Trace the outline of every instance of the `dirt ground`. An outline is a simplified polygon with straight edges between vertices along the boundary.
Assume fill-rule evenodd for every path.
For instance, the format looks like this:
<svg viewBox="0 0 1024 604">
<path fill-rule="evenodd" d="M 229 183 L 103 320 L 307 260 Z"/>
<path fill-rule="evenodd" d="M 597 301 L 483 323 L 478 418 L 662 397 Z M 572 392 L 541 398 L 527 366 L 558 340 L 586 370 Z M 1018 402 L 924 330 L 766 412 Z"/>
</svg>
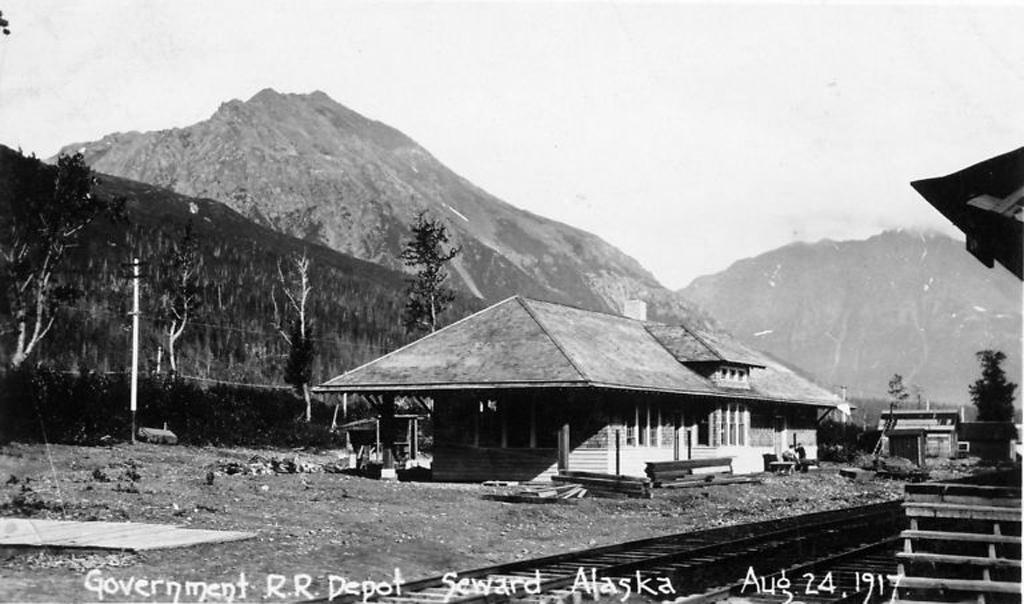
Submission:
<svg viewBox="0 0 1024 604">
<path fill-rule="evenodd" d="M 185 527 L 253 531 L 258 537 L 249 541 L 135 553 L 0 550 L 0 601 L 97 601 L 99 593 L 86 588 L 87 572 L 98 569 L 93 578 L 234 582 L 242 571 L 251 585 L 246 601 L 283 601 L 276 592 L 264 591 L 268 575 L 285 575 L 291 584 L 295 575 L 308 574 L 314 579 L 309 591 L 325 597 L 330 574 L 354 580 L 393 578 L 396 567 L 405 580 L 645 537 L 753 521 L 899 498 L 904 484 L 883 479 L 857 484 L 839 476 L 837 466 L 806 474 L 766 476 L 761 484 L 726 485 L 700 489 L 656 490 L 652 500 L 584 498 L 575 505 L 512 504 L 482 499 L 483 494 L 508 492 L 513 489 L 470 484 L 387 482 L 334 473 L 242 475 L 207 474 L 224 462 L 293 455 L 290 451 L 177 447 L 142 444 L 95 447 L 24 445 L 16 443 L 0 448 L 0 516 L 133 521 L 174 524 Z M 107 594 L 102 601 L 140 601 L 140 597 Z M 329 453 L 306 458 L 329 461 Z"/>
</svg>

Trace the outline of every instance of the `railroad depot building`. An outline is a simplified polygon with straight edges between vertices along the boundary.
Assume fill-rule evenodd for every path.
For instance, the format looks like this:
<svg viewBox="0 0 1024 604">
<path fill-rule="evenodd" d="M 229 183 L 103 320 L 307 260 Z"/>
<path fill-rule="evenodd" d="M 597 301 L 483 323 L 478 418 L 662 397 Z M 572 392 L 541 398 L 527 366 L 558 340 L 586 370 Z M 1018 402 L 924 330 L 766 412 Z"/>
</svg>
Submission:
<svg viewBox="0 0 1024 604">
<path fill-rule="evenodd" d="M 317 392 L 331 394 L 359 393 L 378 402 L 405 396 L 433 400 L 434 443 L 433 478 L 442 481 L 527 480 L 543 478 L 564 469 L 643 476 L 645 462 L 730 456 L 736 473 L 758 472 L 764 468 L 763 454 L 780 452 L 794 443 L 803 443 L 809 457 L 816 457 L 816 429 L 819 419 L 839 405 L 840 399 L 770 358 L 743 345 L 727 335 L 680 325 L 666 325 L 516 296 L 503 301 L 316 387 Z"/>
</svg>

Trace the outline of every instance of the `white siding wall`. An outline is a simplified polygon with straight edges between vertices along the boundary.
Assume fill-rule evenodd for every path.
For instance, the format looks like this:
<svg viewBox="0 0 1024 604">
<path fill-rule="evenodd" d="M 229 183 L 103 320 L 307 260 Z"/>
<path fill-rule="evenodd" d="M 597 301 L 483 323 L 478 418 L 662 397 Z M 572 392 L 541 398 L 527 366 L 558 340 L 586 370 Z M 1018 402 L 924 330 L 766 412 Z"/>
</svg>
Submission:
<svg viewBox="0 0 1024 604">
<path fill-rule="evenodd" d="M 673 461 L 673 450 L 669 448 L 649 447 L 622 447 L 620 461 L 622 475 L 645 477 L 645 463 L 652 461 Z M 615 450 L 606 451 L 608 456 L 606 472 L 615 473 Z"/>
<path fill-rule="evenodd" d="M 578 448 L 570 452 L 569 459 L 569 471 L 583 471 L 603 473 L 608 472 L 607 465 L 608 451 L 605 449 L 588 449 Z"/>
<path fill-rule="evenodd" d="M 763 472 L 763 454 L 774 453 L 774 447 L 727 446 L 729 447 L 694 447 L 692 451 L 693 459 L 704 459 L 720 457 L 733 457 L 732 465 L 734 474 L 747 474 Z M 621 471 L 623 475 L 644 477 L 645 462 L 658 461 L 673 461 L 673 449 L 650 447 L 624 447 L 621 451 Z M 575 452 L 570 456 L 570 469 L 614 473 L 615 469 L 615 451 L 588 450 L 589 457 L 585 460 Z M 807 446 L 806 450 L 808 458 L 817 458 L 817 446 Z M 601 467 L 598 453 L 607 455 L 607 464 Z M 713 469 L 695 469 L 693 473 L 711 472 Z M 685 450 L 681 453 L 685 458 Z"/>
</svg>

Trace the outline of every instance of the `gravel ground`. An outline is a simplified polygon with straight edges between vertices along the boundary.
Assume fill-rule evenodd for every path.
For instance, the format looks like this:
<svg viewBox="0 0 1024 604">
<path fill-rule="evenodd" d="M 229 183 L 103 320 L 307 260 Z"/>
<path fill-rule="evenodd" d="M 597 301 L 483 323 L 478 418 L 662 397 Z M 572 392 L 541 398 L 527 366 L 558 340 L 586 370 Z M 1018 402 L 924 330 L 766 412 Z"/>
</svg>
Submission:
<svg viewBox="0 0 1024 604">
<path fill-rule="evenodd" d="M 218 582 L 235 582 L 243 571 L 251 585 L 246 601 L 284 601 L 264 590 L 269 574 L 312 576 L 311 591 L 324 595 L 329 574 L 356 580 L 388 580 L 398 569 L 405 580 L 628 540 L 896 499 L 902 494 L 903 483 L 884 479 L 857 484 L 839 476 L 837 466 L 806 474 L 766 476 L 761 484 L 726 485 L 700 489 L 656 490 L 652 500 L 584 498 L 575 505 L 510 504 L 482 499 L 483 494 L 509 492 L 514 489 L 467 484 L 384 482 L 335 473 L 260 474 L 208 475 L 230 461 L 245 461 L 257 454 L 268 458 L 294 455 L 288 451 L 176 447 L 143 444 L 91 447 L 25 445 L 14 443 L 0 450 L 0 516 L 155 522 L 197 528 L 253 531 L 258 535 L 254 540 L 147 552 L 79 552 L 0 549 L 0 601 L 96 601 L 98 594 L 86 588 L 87 573 L 104 578 Z M 140 601 L 139 595 L 128 597 L 105 594 L 103 601 Z M 308 454 L 304 460 L 331 461 L 332 456 Z"/>
</svg>

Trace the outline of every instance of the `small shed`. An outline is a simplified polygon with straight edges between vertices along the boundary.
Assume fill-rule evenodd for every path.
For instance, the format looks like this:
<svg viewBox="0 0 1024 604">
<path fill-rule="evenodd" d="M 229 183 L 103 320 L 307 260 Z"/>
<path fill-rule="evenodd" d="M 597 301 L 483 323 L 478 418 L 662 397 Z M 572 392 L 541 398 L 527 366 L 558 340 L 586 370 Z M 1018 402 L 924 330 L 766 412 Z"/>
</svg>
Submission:
<svg viewBox="0 0 1024 604">
<path fill-rule="evenodd" d="M 1014 454 L 1013 447 L 1014 443 L 1019 440 L 1019 436 L 1016 425 L 1011 422 L 963 422 L 958 425 L 957 431 L 959 440 L 960 456 L 970 456 L 992 461 L 1004 461 L 1013 459 Z"/>
<path fill-rule="evenodd" d="M 355 452 L 360 463 L 380 463 L 384 448 L 391 448 L 399 465 L 407 461 L 415 461 L 419 453 L 420 423 L 426 416 L 414 414 L 395 414 L 394 419 L 397 424 L 392 432 L 392 442 L 383 444 L 381 429 L 382 417 L 376 417 L 356 420 L 336 426 L 336 430 L 345 434 L 347 447 Z"/>
<path fill-rule="evenodd" d="M 926 431 L 922 429 L 905 429 L 889 432 L 888 439 L 889 455 L 904 458 L 909 460 L 919 467 L 924 465 L 926 445 Z"/>
</svg>

